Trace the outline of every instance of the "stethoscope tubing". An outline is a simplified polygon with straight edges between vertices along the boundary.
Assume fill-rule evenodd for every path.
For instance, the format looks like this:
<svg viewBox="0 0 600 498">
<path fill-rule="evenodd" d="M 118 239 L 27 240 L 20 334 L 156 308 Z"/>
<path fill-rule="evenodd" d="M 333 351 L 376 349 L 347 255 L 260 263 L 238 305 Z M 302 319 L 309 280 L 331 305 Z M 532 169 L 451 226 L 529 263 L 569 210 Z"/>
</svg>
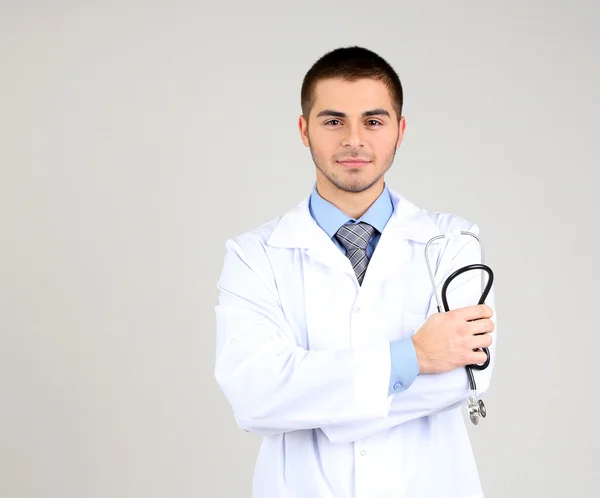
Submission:
<svg viewBox="0 0 600 498">
<path fill-rule="evenodd" d="M 445 313 L 446 312 L 450 311 L 446 295 L 448 287 L 452 280 L 462 274 L 474 270 L 484 270 L 488 275 L 488 279 L 478 302 L 479 305 L 484 304 L 493 284 L 494 276 L 493 272 L 490 267 L 484 264 L 470 264 L 458 269 L 449 276 L 444 282 L 441 294 Z M 472 370 L 484 370 L 490 365 L 490 353 L 488 348 L 483 348 L 482 351 L 486 354 L 487 360 L 482 364 L 473 364 L 465 366 L 469 379 L 470 387 L 472 391 L 476 391 L 476 384 Z M 471 320 L 472 322 L 479 319 Z"/>
</svg>

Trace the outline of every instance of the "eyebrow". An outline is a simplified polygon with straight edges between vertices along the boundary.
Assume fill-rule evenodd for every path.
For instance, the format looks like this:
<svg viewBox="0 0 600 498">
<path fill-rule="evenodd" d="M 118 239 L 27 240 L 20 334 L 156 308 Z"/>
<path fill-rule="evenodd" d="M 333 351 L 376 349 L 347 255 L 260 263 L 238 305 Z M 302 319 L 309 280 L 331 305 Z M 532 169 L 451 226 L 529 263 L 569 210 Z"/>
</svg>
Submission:
<svg viewBox="0 0 600 498">
<path fill-rule="evenodd" d="M 367 111 L 362 113 L 362 117 L 379 116 L 383 115 L 389 117 L 391 117 L 389 112 L 382 108 L 379 108 Z M 343 118 L 348 117 L 345 113 L 329 109 L 325 109 L 317 114 L 317 117 L 329 116 Z"/>
</svg>

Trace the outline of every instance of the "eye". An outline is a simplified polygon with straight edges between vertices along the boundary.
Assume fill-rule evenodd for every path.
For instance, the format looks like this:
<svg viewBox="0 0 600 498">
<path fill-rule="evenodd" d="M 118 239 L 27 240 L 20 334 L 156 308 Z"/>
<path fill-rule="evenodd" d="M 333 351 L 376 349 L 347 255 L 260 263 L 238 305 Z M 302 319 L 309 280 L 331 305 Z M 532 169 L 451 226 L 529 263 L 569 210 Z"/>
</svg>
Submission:
<svg viewBox="0 0 600 498">
<path fill-rule="evenodd" d="M 376 120 L 369 120 L 368 122 L 371 126 L 371 124 L 376 125 L 381 125 L 382 123 Z"/>
<path fill-rule="evenodd" d="M 331 125 L 333 123 L 339 123 L 339 120 L 335 119 L 333 119 L 331 120 L 326 122 L 325 125 Z"/>
</svg>

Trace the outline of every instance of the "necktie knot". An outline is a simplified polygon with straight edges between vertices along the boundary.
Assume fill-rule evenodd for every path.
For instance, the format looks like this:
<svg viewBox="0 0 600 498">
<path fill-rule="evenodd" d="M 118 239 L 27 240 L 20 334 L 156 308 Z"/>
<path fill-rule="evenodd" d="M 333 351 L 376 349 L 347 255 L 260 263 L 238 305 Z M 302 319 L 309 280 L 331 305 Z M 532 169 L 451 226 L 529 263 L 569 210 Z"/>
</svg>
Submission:
<svg viewBox="0 0 600 498">
<path fill-rule="evenodd" d="M 336 233 L 336 238 L 342 245 L 346 249 L 347 253 L 357 250 L 366 251 L 370 239 L 374 232 L 374 227 L 364 222 L 362 222 L 355 224 L 346 224 L 340 227 Z"/>
</svg>

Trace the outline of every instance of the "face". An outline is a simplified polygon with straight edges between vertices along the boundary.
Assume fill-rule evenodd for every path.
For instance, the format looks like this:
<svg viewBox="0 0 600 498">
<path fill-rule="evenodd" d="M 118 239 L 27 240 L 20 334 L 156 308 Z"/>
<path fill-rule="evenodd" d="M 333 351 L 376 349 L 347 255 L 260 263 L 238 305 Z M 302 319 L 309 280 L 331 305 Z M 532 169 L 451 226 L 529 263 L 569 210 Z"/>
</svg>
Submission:
<svg viewBox="0 0 600 498">
<path fill-rule="evenodd" d="M 389 91 L 384 83 L 371 79 L 363 79 L 351 82 L 340 79 L 327 79 L 318 82 L 315 89 L 315 100 L 308 119 L 300 115 L 299 126 L 303 142 L 309 148 L 317 169 L 317 186 L 323 189 L 357 193 L 372 189 L 380 190 L 383 186 L 385 173 L 390 169 L 404 133 L 405 120 L 396 116 Z"/>
</svg>

